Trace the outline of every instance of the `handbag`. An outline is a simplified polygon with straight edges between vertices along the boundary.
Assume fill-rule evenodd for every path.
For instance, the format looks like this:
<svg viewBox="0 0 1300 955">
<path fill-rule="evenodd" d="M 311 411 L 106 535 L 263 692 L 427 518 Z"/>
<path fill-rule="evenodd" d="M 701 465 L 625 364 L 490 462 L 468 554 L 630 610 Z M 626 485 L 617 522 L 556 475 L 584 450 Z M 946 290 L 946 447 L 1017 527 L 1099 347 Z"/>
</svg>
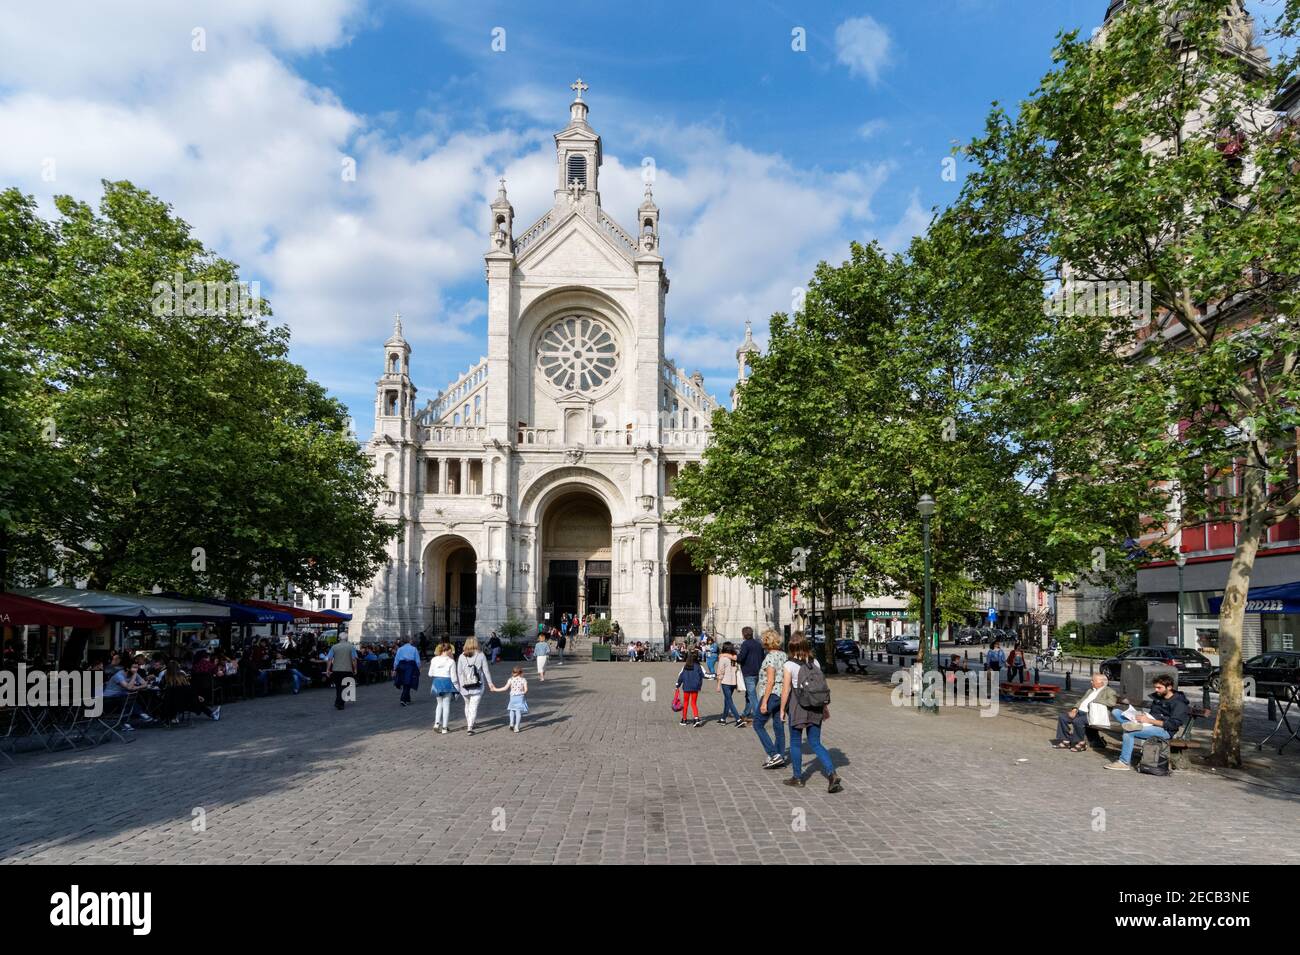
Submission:
<svg viewBox="0 0 1300 955">
<path fill-rule="evenodd" d="M 681 711 L 683 705 L 681 687 L 676 688 L 671 706 L 673 712 L 677 712 Z"/>
</svg>

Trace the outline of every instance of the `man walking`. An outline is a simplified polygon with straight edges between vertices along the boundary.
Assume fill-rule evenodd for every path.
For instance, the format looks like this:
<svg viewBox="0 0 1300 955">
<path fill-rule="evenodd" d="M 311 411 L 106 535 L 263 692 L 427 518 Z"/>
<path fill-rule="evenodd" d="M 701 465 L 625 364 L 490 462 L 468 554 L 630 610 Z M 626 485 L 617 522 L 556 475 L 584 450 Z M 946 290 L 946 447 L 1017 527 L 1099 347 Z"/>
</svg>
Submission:
<svg viewBox="0 0 1300 955">
<path fill-rule="evenodd" d="M 565 661 L 564 654 L 567 643 L 567 637 L 562 630 L 556 640 L 556 644 L 558 659 L 558 665 L 563 666 Z"/>
<path fill-rule="evenodd" d="M 746 625 L 742 630 L 742 643 L 735 662 L 740 670 L 746 694 L 745 709 L 741 716 L 741 725 L 753 720 L 756 713 L 758 696 L 757 683 L 761 664 L 764 653 L 761 644 L 755 639 L 753 628 Z"/>
<path fill-rule="evenodd" d="M 326 680 L 332 680 L 336 690 L 335 709 L 344 710 L 344 690 L 345 682 L 356 687 L 357 655 L 356 648 L 346 638 L 340 638 L 331 648 L 326 657 Z"/>
<path fill-rule="evenodd" d="M 401 688 L 400 705 L 404 707 L 409 705 L 411 701 L 410 696 L 412 690 L 418 688 L 418 684 L 420 668 L 420 655 L 415 645 L 413 636 L 395 653 L 393 660 L 393 676 L 395 685 Z"/>
</svg>

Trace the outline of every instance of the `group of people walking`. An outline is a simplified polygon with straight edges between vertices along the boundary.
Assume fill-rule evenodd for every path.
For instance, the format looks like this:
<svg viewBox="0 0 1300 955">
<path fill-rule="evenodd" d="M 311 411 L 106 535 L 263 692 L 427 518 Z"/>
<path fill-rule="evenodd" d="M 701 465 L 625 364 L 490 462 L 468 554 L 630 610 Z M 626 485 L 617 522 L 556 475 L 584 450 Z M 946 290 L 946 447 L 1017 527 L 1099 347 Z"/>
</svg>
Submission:
<svg viewBox="0 0 1300 955">
<path fill-rule="evenodd" d="M 753 627 L 744 627 L 739 648 L 730 642 L 722 644 L 716 659 L 716 685 L 722 697 L 723 711 L 716 723 L 741 727 L 752 725 L 765 752 L 764 769 L 778 769 L 790 765 L 792 772 L 785 785 L 801 787 L 806 784 L 802 764 L 804 742 L 812 751 L 828 783 L 828 793 L 842 792 L 843 784 L 821 739 L 822 726 L 830 717 L 828 689 L 812 647 L 801 631 L 791 637 L 788 651 L 783 651 L 780 634 L 770 629 L 763 632 L 761 640 L 754 637 Z M 677 680 L 681 717 L 680 725 L 702 726 L 698 698 L 708 676 L 699 649 L 691 649 Z M 733 696 L 742 685 L 745 691 L 745 709 L 739 711 Z M 788 724 L 790 739 L 787 757 L 785 731 Z"/>
</svg>

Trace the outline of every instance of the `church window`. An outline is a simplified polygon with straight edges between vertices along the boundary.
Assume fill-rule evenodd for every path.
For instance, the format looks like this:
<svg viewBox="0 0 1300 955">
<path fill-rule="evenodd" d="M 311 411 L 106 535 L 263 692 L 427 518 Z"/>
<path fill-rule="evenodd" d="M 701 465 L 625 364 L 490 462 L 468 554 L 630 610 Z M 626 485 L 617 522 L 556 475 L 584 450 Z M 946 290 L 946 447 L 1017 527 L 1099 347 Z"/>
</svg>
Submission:
<svg viewBox="0 0 1300 955">
<path fill-rule="evenodd" d="M 587 186 L 587 161 L 585 155 L 579 154 L 573 154 L 568 157 L 566 183 L 578 182 L 585 190 Z"/>
<path fill-rule="evenodd" d="M 538 348 L 538 369 L 551 384 L 563 391 L 590 391 L 605 385 L 612 377 L 618 365 L 618 347 L 612 332 L 597 320 L 584 316 L 568 316 L 555 322 L 543 333 Z"/>
<path fill-rule="evenodd" d="M 460 413 L 456 411 L 453 415 L 453 426 L 457 426 L 460 425 Z"/>
</svg>

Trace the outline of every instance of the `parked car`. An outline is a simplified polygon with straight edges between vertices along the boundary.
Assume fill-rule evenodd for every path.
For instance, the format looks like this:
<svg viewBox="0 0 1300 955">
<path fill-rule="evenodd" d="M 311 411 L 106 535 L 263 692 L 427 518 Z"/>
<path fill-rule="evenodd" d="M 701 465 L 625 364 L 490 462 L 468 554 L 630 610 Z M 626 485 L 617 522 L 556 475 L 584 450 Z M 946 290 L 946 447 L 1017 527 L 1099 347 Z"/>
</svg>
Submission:
<svg viewBox="0 0 1300 955">
<path fill-rule="evenodd" d="M 1242 664 L 1243 676 L 1254 678 L 1256 686 L 1255 695 L 1262 698 L 1283 687 L 1300 683 L 1300 651 L 1271 651 L 1251 658 Z M 1215 667 L 1208 680 L 1211 692 L 1218 692 L 1221 672 L 1221 668 Z"/>
<path fill-rule="evenodd" d="M 919 653 L 919 638 L 915 636 L 902 636 L 892 638 L 885 643 L 885 653 L 899 655 L 913 655 Z"/>
<path fill-rule="evenodd" d="M 1177 679 L 1180 686 L 1201 684 L 1209 680 L 1214 669 L 1212 660 L 1195 650 L 1170 646 L 1133 647 L 1100 663 L 1100 671 L 1111 680 L 1119 680 L 1122 663 L 1127 660 L 1172 666 L 1177 669 Z"/>
<path fill-rule="evenodd" d="M 851 639 L 840 639 L 835 642 L 835 656 L 840 659 L 855 660 L 859 657 L 859 644 L 855 641 Z"/>
<path fill-rule="evenodd" d="M 980 637 L 980 632 L 977 628 L 969 627 L 963 627 L 958 631 L 954 641 L 958 646 L 975 645 L 981 642 Z"/>
</svg>

